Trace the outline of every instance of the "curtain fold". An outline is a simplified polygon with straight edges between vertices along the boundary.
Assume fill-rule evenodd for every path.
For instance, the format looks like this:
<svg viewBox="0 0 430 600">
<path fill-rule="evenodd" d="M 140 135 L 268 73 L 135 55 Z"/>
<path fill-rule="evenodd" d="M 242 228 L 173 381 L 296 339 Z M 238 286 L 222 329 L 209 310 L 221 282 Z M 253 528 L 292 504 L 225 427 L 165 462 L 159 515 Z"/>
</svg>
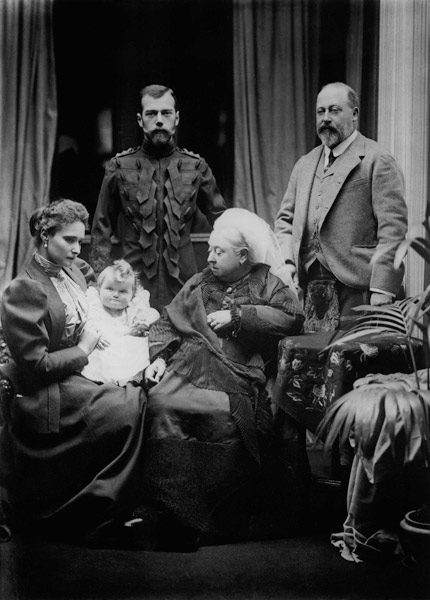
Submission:
<svg viewBox="0 0 430 600">
<path fill-rule="evenodd" d="M 52 29 L 52 0 L 0 0 L 1 61 L 0 94 L 2 101 L 0 109 L 0 148 L 1 152 L 0 169 L 0 293 L 33 252 L 33 244 L 29 232 L 28 222 L 33 210 L 49 201 L 50 173 L 55 145 L 57 113 L 54 53 Z"/>
<path fill-rule="evenodd" d="M 393 153 L 403 171 L 405 178 L 406 199 L 409 215 L 409 237 L 426 234 L 421 224 L 424 220 L 427 208 L 430 203 L 430 182 L 429 178 L 430 148 L 430 7 L 428 0 L 412 0 L 405 2 L 398 0 L 381 0 L 380 40 L 379 53 L 380 67 L 378 141 Z M 427 284 L 424 260 L 413 252 L 407 257 L 405 283 L 406 293 L 411 296 L 421 293 Z"/>
<path fill-rule="evenodd" d="M 346 39 L 346 73 L 345 82 L 356 91 L 360 99 L 360 113 L 359 128 L 362 133 L 372 139 L 377 140 L 378 98 L 379 56 L 379 2 L 364 0 L 349 0 L 349 15 Z"/>
<path fill-rule="evenodd" d="M 294 164 L 298 158 L 314 146 L 315 138 L 314 104 L 318 86 L 320 3 L 309 0 L 233 0 L 233 22 L 234 32 L 233 47 L 235 139 L 234 194 L 233 205 L 250 209 L 272 224 L 284 193 Z"/>
</svg>

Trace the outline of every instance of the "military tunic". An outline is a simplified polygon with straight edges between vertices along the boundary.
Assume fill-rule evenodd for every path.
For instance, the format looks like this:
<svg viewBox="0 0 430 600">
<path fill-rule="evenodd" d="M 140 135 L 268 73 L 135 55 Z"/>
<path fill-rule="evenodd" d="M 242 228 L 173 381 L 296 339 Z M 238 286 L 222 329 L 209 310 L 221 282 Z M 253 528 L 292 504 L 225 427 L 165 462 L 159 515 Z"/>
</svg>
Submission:
<svg viewBox="0 0 430 600">
<path fill-rule="evenodd" d="M 187 280 L 198 271 L 190 236 L 193 219 L 199 208 L 211 225 L 226 207 L 210 168 L 204 159 L 189 151 L 173 147 L 165 154 L 157 155 L 148 152 L 144 144 L 140 147 L 132 148 L 117 155 L 109 162 L 104 177 L 92 226 L 90 260 L 97 274 L 107 265 L 111 263 L 112 234 L 116 234 L 122 245 L 122 255 L 140 275 L 141 282 L 150 293 L 152 306 L 160 310 L 169 303 Z"/>
</svg>

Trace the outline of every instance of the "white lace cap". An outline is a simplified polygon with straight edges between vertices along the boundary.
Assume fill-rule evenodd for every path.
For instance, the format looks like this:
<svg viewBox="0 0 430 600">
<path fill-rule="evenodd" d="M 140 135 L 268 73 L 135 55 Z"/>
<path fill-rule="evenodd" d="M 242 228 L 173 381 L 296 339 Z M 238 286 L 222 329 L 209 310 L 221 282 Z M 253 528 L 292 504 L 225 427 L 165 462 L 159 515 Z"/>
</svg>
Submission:
<svg viewBox="0 0 430 600">
<path fill-rule="evenodd" d="M 263 263 L 269 265 L 271 272 L 281 279 L 285 284 L 289 286 L 292 292 L 297 293 L 289 271 L 285 266 L 278 241 L 274 233 L 267 222 L 257 215 L 246 209 L 240 208 L 229 208 L 215 221 L 213 228 L 215 232 L 225 228 L 233 228 L 239 231 L 244 238 L 248 247 L 249 259 L 251 263 Z"/>
</svg>

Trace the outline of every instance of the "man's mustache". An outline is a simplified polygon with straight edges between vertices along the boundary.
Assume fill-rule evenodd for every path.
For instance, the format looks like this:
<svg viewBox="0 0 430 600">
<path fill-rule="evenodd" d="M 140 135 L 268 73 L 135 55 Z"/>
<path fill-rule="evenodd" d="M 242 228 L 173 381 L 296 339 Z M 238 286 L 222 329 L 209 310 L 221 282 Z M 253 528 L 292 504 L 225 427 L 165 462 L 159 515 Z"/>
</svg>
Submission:
<svg viewBox="0 0 430 600">
<path fill-rule="evenodd" d="M 326 132 L 337 133 L 337 129 L 332 126 L 323 125 L 318 129 L 318 133 L 322 133 Z"/>
<path fill-rule="evenodd" d="M 161 133 L 169 136 L 171 135 L 171 133 L 164 129 L 157 129 L 150 132 L 151 137 L 155 136 L 156 135 Z"/>
</svg>

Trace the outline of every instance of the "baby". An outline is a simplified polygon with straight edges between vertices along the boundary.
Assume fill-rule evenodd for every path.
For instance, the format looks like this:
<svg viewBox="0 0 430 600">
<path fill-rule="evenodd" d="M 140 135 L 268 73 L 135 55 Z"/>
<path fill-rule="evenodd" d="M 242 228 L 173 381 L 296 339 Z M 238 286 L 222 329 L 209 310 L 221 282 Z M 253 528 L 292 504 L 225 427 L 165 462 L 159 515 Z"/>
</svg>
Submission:
<svg viewBox="0 0 430 600">
<path fill-rule="evenodd" d="M 123 259 L 104 269 L 100 274 L 97 281 L 97 288 L 91 287 L 87 290 L 88 307 L 88 322 L 102 333 L 99 343 L 89 356 L 89 363 L 84 368 L 81 374 L 94 381 L 104 383 L 109 382 L 124 385 L 131 380 L 141 382 L 143 371 L 149 363 L 149 355 L 147 335 L 150 325 L 160 317 L 159 312 L 149 306 L 149 292 L 141 287 L 130 265 Z"/>
</svg>

